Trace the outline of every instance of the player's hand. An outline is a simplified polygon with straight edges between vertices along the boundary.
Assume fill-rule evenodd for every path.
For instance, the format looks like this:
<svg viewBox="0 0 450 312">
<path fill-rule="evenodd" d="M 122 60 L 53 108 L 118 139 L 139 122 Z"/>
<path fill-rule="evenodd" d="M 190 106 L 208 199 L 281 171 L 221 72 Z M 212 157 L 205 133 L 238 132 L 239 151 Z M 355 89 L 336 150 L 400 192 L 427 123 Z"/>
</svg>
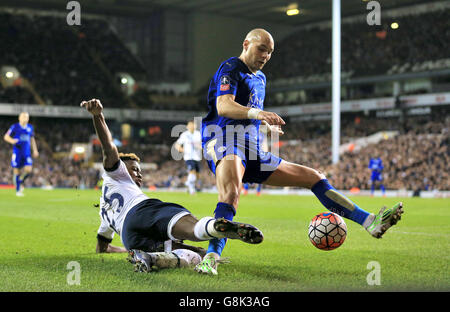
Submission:
<svg viewBox="0 0 450 312">
<path fill-rule="evenodd" d="M 34 157 L 32 158 L 38 158 L 39 156 L 39 152 L 38 151 L 34 151 L 32 156 Z"/>
<path fill-rule="evenodd" d="M 109 253 L 125 253 L 129 251 L 123 247 L 115 246 L 108 244 L 108 246 L 106 252 Z"/>
<path fill-rule="evenodd" d="M 279 125 L 277 126 L 285 125 L 285 121 L 278 115 L 276 113 L 264 111 L 262 111 L 258 113 L 257 119 L 267 122 L 270 126 Z"/>
<path fill-rule="evenodd" d="M 177 143 L 176 142 L 174 146 L 175 148 L 179 153 L 183 153 L 184 149 L 183 150 L 183 146 L 182 146 Z"/>
<path fill-rule="evenodd" d="M 264 120 L 263 120 L 260 127 L 261 131 L 266 134 L 274 132 L 274 133 L 278 133 L 279 135 L 283 135 L 284 133 L 284 131 L 282 130 L 280 125 L 271 125 Z"/>
<path fill-rule="evenodd" d="M 90 113 L 95 116 L 95 115 L 99 115 L 102 113 L 103 109 L 103 107 L 99 99 L 92 99 L 90 100 L 81 102 L 80 107 L 84 107 Z"/>
</svg>

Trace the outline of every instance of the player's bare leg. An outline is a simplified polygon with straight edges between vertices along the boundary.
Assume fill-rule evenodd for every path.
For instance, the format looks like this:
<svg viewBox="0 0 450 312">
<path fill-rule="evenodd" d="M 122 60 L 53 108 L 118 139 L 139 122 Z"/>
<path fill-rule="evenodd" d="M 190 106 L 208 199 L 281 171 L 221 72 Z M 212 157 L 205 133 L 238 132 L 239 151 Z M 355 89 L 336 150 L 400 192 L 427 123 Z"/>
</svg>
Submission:
<svg viewBox="0 0 450 312">
<path fill-rule="evenodd" d="M 241 189 L 242 189 L 242 177 L 244 176 L 245 170 L 241 158 L 235 155 L 228 155 L 217 164 L 216 171 L 216 184 L 219 195 L 218 202 L 223 202 L 232 205 L 236 209 L 237 209 L 239 201 Z"/>
<path fill-rule="evenodd" d="M 201 241 L 201 239 L 197 238 L 194 233 L 194 229 L 199 220 L 195 217 L 194 216 L 189 214 L 184 216 L 173 226 L 171 234 L 176 238 L 182 240 Z"/>
<path fill-rule="evenodd" d="M 223 217 L 231 221 L 238 206 L 242 184 L 242 177 L 244 176 L 245 170 L 241 158 L 235 155 L 227 155 L 216 165 L 216 184 L 219 194 L 218 198 L 219 202 L 216 209 L 216 217 Z M 207 253 L 200 264 L 196 266 L 195 270 L 200 273 L 207 274 L 217 274 L 217 267 L 220 262 L 221 253 L 226 243 L 226 239 L 221 239 L 219 240 L 211 240 L 208 249 Z M 229 212 L 234 209 L 233 213 Z"/>
<path fill-rule="evenodd" d="M 326 178 L 324 174 L 314 169 L 301 165 L 285 161 L 282 161 L 278 167 L 269 177 L 264 183 L 265 184 L 273 186 L 296 186 L 311 189 L 315 184 L 321 180 Z"/>
<path fill-rule="evenodd" d="M 282 161 L 279 166 L 265 182 L 264 184 L 275 186 L 296 186 L 310 189 L 317 196 L 319 200 L 326 208 L 360 224 L 375 238 L 380 238 L 388 229 L 399 221 L 403 212 L 403 204 L 399 203 L 385 212 L 383 208 L 377 215 L 364 211 L 342 194 L 336 191 L 328 182 L 325 176 L 317 170 L 304 166 L 284 161 Z"/>
</svg>

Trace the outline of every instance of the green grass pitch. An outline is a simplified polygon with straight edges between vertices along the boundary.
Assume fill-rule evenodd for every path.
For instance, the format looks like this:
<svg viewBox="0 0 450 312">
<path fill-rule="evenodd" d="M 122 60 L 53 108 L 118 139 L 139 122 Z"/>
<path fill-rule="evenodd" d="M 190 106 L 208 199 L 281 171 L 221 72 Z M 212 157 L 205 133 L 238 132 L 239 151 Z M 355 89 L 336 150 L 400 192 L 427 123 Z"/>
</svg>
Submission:
<svg viewBox="0 0 450 312">
<path fill-rule="evenodd" d="M 202 276 L 189 269 L 169 269 L 149 274 L 133 272 L 133 266 L 126 261 L 126 254 L 95 254 L 96 234 L 99 223 L 98 209 L 93 206 L 100 198 L 100 191 L 88 190 L 50 190 L 26 189 L 24 198 L 16 198 L 14 190 L 0 190 L 0 291 L 99 291 L 226 292 L 230 291 L 249 292 L 350 291 L 450 291 L 450 199 L 442 199 L 353 197 L 354 201 L 369 212 L 378 212 L 382 204 L 390 206 L 401 200 L 405 203 L 405 212 L 401 221 L 380 240 L 374 239 L 357 224 L 347 220 L 348 232 L 347 239 L 341 247 L 332 251 L 317 250 L 308 240 L 307 229 L 309 222 L 315 214 L 326 211 L 315 197 L 301 196 L 263 195 L 259 197 L 252 194 L 242 197 L 236 220 L 253 224 L 261 229 L 266 237 L 261 245 L 248 245 L 238 241 L 229 241 L 223 256 L 230 257 L 231 263 L 219 266 L 219 276 Z M 212 215 L 217 201 L 217 194 L 198 194 L 192 197 L 184 193 L 148 193 L 150 197 L 182 204 L 198 217 Z M 67 282 L 74 267 L 66 267 L 72 260 L 80 264 L 80 285 L 72 285 Z M 374 276 L 376 268 L 367 265 L 373 261 L 379 262 L 379 285 L 369 285 L 367 280 Z M 122 245 L 117 235 L 112 244 Z M 207 242 L 193 244 L 207 248 Z"/>
</svg>

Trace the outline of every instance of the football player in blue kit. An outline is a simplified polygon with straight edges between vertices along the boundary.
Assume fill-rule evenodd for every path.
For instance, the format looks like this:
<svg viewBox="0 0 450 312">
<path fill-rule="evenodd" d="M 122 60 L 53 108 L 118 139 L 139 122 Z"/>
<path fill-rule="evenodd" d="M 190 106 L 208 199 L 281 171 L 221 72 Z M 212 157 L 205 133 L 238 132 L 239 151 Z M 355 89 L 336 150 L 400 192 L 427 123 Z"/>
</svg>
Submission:
<svg viewBox="0 0 450 312">
<path fill-rule="evenodd" d="M 13 145 L 13 152 L 11 160 L 11 165 L 13 169 L 14 177 L 14 183 L 16 187 L 16 196 L 24 196 L 23 191 L 25 180 L 31 175 L 33 162 L 32 158 L 37 158 L 39 154 L 34 136 L 34 129 L 32 125 L 28 124 L 29 120 L 29 115 L 26 111 L 19 114 L 19 122 L 12 125 L 8 130 L 4 136 L 5 141 Z"/>
<path fill-rule="evenodd" d="M 378 157 L 379 158 L 371 158 L 369 164 L 368 168 L 372 171 L 370 180 L 371 182 L 371 193 L 372 197 L 374 195 L 375 187 L 377 182 L 380 182 L 380 188 L 382 192 L 382 195 L 385 196 L 385 188 L 382 182 L 383 181 L 382 172 L 384 168 L 382 160 Z"/>
<path fill-rule="evenodd" d="M 400 219 L 403 204 L 399 203 L 392 208 L 385 211 L 385 207 L 376 215 L 363 210 L 330 185 L 324 174 L 315 169 L 283 160 L 272 153 L 262 151 L 258 133 L 260 126 L 264 126 L 271 134 L 276 136 L 282 134 L 281 126 L 285 124 L 284 120 L 275 113 L 264 110 L 266 78 L 261 70 L 270 59 L 274 50 L 274 41 L 270 33 L 263 29 L 253 29 L 246 36 L 242 45 L 242 54 L 238 57 L 231 57 L 220 65 L 210 83 L 207 99 L 209 112 L 202 122 L 202 145 L 209 169 L 215 174 L 218 193 L 218 202 L 215 209 L 215 218 L 225 218 L 231 221 L 236 213 L 243 183 L 261 183 L 273 186 L 287 186 L 309 188 L 326 208 L 360 224 L 374 237 L 379 238 Z M 217 274 L 217 265 L 227 240 L 223 239 L 212 239 L 209 243 L 207 253 L 195 269 L 198 273 L 209 274 Z"/>
</svg>

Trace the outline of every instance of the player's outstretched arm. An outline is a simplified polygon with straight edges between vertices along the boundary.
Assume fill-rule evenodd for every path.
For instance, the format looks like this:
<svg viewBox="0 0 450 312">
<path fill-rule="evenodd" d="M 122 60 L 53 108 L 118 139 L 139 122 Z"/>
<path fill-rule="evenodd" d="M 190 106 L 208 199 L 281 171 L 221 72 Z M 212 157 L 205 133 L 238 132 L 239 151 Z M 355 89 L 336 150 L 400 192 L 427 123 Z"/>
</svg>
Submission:
<svg viewBox="0 0 450 312">
<path fill-rule="evenodd" d="M 102 240 L 98 239 L 96 249 L 96 253 L 124 253 L 128 251 L 125 248 L 117 246 L 114 246 Z"/>
<path fill-rule="evenodd" d="M 33 154 L 32 154 L 34 158 L 36 158 L 40 155 L 39 154 L 35 138 L 33 136 L 31 139 L 31 144 L 33 152 Z"/>
<path fill-rule="evenodd" d="M 92 114 L 93 123 L 98 137 L 101 143 L 103 155 L 103 165 L 105 169 L 112 168 L 119 160 L 119 156 L 117 148 L 113 142 L 113 139 L 105 120 L 103 113 L 103 107 L 99 99 L 93 99 L 89 101 L 85 101 L 81 102 L 80 106 L 85 108 L 88 112 Z"/>
<path fill-rule="evenodd" d="M 221 116 L 232 119 L 256 119 L 264 121 L 271 125 L 284 125 L 285 123 L 283 119 L 275 113 L 247 107 L 243 106 L 238 103 L 234 101 L 235 96 L 231 94 L 227 94 L 218 97 L 216 104 L 218 114 Z"/>
</svg>

